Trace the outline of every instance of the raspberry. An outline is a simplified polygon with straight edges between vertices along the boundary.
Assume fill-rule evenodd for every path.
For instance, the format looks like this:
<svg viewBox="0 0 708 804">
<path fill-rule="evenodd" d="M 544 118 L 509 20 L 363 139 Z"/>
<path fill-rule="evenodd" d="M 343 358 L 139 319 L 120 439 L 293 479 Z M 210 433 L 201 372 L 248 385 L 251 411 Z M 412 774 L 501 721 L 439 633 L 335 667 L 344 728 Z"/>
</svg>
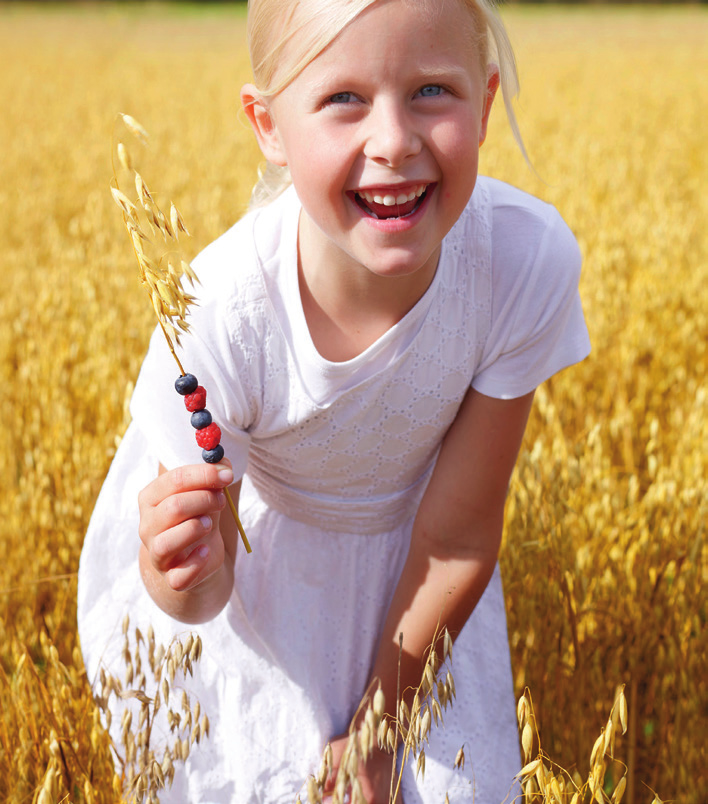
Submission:
<svg viewBox="0 0 708 804">
<path fill-rule="evenodd" d="M 224 456 L 224 450 L 221 445 L 217 445 L 214 449 L 208 450 L 204 449 L 202 452 L 202 457 L 205 462 L 210 463 L 219 463 Z"/>
<path fill-rule="evenodd" d="M 199 446 L 208 451 L 216 448 L 219 444 L 221 436 L 221 431 L 218 425 L 213 423 L 206 427 L 198 430 L 195 433 L 196 440 Z"/>
<path fill-rule="evenodd" d="M 183 374 L 175 382 L 175 388 L 177 392 L 183 396 L 194 392 L 198 386 L 198 380 L 193 374 Z"/>
<path fill-rule="evenodd" d="M 193 392 L 184 396 L 185 405 L 188 411 L 193 412 L 204 409 L 206 404 L 206 391 L 202 386 L 198 386 Z"/>
<path fill-rule="evenodd" d="M 193 412 L 190 420 L 193 427 L 198 430 L 208 427 L 212 422 L 212 417 L 209 411 L 204 409 Z"/>
</svg>

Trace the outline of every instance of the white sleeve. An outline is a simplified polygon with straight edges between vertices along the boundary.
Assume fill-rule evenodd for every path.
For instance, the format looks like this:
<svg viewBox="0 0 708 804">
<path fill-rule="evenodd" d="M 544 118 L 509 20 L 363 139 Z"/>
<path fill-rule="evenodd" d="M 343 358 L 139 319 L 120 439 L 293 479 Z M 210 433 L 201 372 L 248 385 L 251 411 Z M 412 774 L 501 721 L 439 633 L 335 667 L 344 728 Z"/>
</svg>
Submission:
<svg viewBox="0 0 708 804">
<path fill-rule="evenodd" d="M 590 353 L 590 343 L 578 290 L 581 257 L 575 237 L 556 210 L 548 205 L 539 205 L 540 210 L 500 210 L 497 214 L 506 221 L 502 227 L 494 224 L 492 322 L 483 357 L 471 385 L 485 395 L 500 398 L 516 398 L 531 391 L 558 371 L 583 359 Z"/>
</svg>

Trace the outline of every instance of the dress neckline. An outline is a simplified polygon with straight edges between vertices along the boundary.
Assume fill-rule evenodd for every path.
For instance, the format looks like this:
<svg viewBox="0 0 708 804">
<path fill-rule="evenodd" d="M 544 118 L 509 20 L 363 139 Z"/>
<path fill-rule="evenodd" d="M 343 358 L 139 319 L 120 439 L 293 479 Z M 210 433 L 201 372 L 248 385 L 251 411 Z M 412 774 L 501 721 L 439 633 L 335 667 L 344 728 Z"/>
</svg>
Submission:
<svg viewBox="0 0 708 804">
<path fill-rule="evenodd" d="M 376 363 L 391 351 L 398 352 L 400 341 L 406 341 L 406 347 L 410 341 L 406 336 L 411 330 L 417 331 L 417 325 L 427 313 L 440 283 L 440 267 L 444 259 L 445 244 L 443 240 L 437 270 L 425 292 L 411 309 L 395 324 L 387 330 L 369 346 L 353 358 L 343 361 L 331 361 L 321 355 L 312 338 L 303 307 L 298 275 L 298 224 L 302 207 L 298 199 L 295 207 L 288 210 L 283 232 L 284 259 L 281 264 L 284 307 L 290 322 L 296 354 L 315 367 L 320 374 L 332 376 L 349 375 L 361 367 Z"/>
</svg>

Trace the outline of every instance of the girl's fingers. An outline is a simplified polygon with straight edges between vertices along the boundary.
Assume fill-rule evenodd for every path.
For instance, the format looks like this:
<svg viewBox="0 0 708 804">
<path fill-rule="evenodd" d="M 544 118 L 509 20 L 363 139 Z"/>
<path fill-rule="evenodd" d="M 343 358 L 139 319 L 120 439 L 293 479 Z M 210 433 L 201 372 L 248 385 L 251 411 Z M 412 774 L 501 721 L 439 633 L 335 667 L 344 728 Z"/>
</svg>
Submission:
<svg viewBox="0 0 708 804">
<path fill-rule="evenodd" d="M 170 496 L 155 506 L 145 508 L 141 510 L 139 533 L 140 538 L 147 548 L 152 552 L 152 543 L 170 530 L 184 524 L 196 529 L 199 518 L 203 516 L 210 516 L 219 512 L 225 507 L 226 499 L 223 490 L 200 490 L 185 492 Z"/>
<path fill-rule="evenodd" d="M 219 569 L 223 565 L 225 548 L 219 529 L 219 516 L 226 503 L 224 488 L 233 483 L 234 477 L 228 460 L 216 465 L 205 464 L 181 467 L 171 471 L 162 471 L 139 495 L 140 520 L 139 535 L 145 549 L 147 558 L 154 569 L 162 575 L 169 586 L 176 591 L 186 591 L 199 584 Z"/>
<path fill-rule="evenodd" d="M 184 466 L 162 473 L 139 494 L 139 504 L 141 513 L 146 509 L 157 506 L 169 497 L 186 492 L 202 489 L 222 489 L 232 484 L 234 479 L 230 463 L 227 459 L 223 459 L 221 463 L 212 465 L 207 463 Z"/>
<path fill-rule="evenodd" d="M 164 577 L 171 588 L 175 591 L 186 591 L 201 583 L 220 568 L 223 563 L 224 552 L 223 547 L 223 542 L 220 537 L 207 537 L 206 539 L 195 545 L 191 549 L 178 564 L 165 572 Z"/>
<path fill-rule="evenodd" d="M 156 569 L 163 573 L 185 561 L 188 557 L 206 538 L 214 529 L 214 520 L 216 515 L 203 514 L 179 523 L 172 527 L 163 530 L 145 543 L 151 562 Z"/>
</svg>

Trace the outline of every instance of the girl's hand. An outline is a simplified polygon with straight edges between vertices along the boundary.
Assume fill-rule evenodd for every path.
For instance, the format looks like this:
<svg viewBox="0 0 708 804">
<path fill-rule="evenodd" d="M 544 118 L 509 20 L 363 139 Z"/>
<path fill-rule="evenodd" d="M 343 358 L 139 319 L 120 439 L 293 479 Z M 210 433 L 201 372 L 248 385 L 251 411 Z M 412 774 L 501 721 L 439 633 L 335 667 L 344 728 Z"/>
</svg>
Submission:
<svg viewBox="0 0 708 804">
<path fill-rule="evenodd" d="M 359 762 L 358 778 L 367 804 L 393 804 L 390 800 L 391 778 L 393 767 L 393 756 L 376 748 L 365 764 Z M 346 734 L 332 739 L 330 743 L 332 750 L 333 768 L 325 785 L 324 796 L 324 802 L 327 804 L 334 789 L 337 772 L 350 735 Z M 395 804 L 404 804 L 400 792 L 396 799 Z"/>
<path fill-rule="evenodd" d="M 161 466 L 159 476 L 140 493 L 138 500 L 140 516 L 139 536 L 141 541 L 140 558 L 141 573 L 148 592 L 162 609 L 176 618 L 189 622 L 198 622 L 214 617 L 227 601 L 233 582 L 233 563 L 235 556 L 234 528 L 229 526 L 229 517 L 225 515 L 222 527 L 221 513 L 226 504 L 224 488 L 233 483 L 233 472 L 227 459 L 216 465 L 201 464 L 181 467 L 167 472 Z M 234 489 L 238 496 L 239 485 Z"/>
</svg>

